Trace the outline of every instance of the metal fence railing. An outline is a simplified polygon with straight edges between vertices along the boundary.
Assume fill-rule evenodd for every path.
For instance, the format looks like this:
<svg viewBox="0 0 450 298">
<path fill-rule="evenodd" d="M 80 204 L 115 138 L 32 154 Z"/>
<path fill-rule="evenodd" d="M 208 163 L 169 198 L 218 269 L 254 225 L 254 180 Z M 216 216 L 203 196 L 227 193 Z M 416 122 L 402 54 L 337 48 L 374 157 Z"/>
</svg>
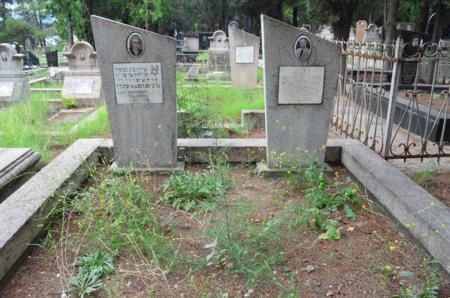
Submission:
<svg viewBox="0 0 450 298">
<path fill-rule="evenodd" d="M 335 99 L 331 126 L 335 128 L 337 133 L 360 141 L 387 159 L 398 159 L 440 157 L 450 157 L 450 111 L 449 107 L 450 59 L 447 43 L 420 43 L 416 41 L 404 44 L 400 39 L 394 44 L 347 42 L 336 42 L 341 46 L 340 71 L 338 78 L 338 93 Z"/>
</svg>

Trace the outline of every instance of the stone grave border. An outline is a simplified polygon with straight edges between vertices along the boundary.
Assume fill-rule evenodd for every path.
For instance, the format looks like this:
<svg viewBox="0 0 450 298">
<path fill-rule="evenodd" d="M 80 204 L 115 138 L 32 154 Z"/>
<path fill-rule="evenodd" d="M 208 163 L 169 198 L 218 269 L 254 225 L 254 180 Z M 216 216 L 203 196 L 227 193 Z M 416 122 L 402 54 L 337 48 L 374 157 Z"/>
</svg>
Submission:
<svg viewBox="0 0 450 298">
<path fill-rule="evenodd" d="M 396 221 L 404 232 L 410 236 L 435 259 L 439 261 L 443 269 L 450 274 L 450 209 L 404 174 L 361 143 L 354 140 L 328 140 L 325 158 L 327 162 L 340 163 L 350 172 Z M 89 167 L 95 166 L 103 161 L 111 160 L 113 156 L 113 144 L 111 139 L 79 139 L 23 185 L 0 205 L 0 283 L 28 250 L 31 244 L 41 233 L 40 223 L 44 220 L 38 216 L 52 207 L 54 194 L 80 185 L 86 179 Z M 231 162 L 256 162 L 265 159 L 266 139 L 178 139 L 178 155 L 190 158 L 195 162 L 203 162 L 202 158 L 196 157 L 198 153 L 206 152 L 211 148 L 228 150 Z"/>
</svg>

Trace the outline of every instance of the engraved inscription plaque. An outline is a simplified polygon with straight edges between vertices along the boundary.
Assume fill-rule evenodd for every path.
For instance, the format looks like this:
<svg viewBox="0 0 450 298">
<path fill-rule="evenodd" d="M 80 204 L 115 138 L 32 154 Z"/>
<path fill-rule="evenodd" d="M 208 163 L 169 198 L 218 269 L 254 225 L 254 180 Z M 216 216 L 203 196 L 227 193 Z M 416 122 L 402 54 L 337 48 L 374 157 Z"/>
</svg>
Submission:
<svg viewBox="0 0 450 298">
<path fill-rule="evenodd" d="M 163 103 L 161 65 L 160 63 L 121 63 L 119 64 L 113 64 L 116 99 L 117 104 L 144 103 Z"/>
<path fill-rule="evenodd" d="M 250 64 L 254 63 L 254 47 L 252 46 L 236 46 L 236 64 Z"/>
<path fill-rule="evenodd" d="M 12 96 L 14 88 L 14 82 L 10 81 L 4 82 L 5 81 L 1 81 L 0 84 L 0 97 L 8 97 Z"/>
<path fill-rule="evenodd" d="M 325 69 L 322 67 L 295 67 L 281 66 L 279 72 L 279 81 L 278 104 L 321 104 L 322 102 Z"/>
<path fill-rule="evenodd" d="M 93 91 L 94 85 L 94 81 L 91 79 L 73 79 L 72 84 L 72 93 L 75 94 L 91 94 Z"/>
</svg>

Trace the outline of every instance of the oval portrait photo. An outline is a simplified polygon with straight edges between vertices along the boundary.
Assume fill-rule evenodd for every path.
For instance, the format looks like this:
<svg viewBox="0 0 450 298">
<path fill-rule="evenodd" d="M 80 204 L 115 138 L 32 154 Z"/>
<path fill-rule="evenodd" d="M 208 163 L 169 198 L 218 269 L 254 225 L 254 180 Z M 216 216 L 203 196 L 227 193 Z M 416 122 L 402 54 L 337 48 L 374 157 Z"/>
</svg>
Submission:
<svg viewBox="0 0 450 298">
<path fill-rule="evenodd" d="M 309 38 L 305 36 L 300 36 L 296 41 L 294 45 L 294 52 L 296 57 L 300 60 L 305 60 L 309 58 L 311 54 L 311 43 Z"/>
<path fill-rule="evenodd" d="M 128 52 L 131 56 L 138 57 L 142 56 L 144 52 L 144 41 L 142 37 L 139 33 L 131 33 L 127 40 L 127 48 Z"/>
</svg>

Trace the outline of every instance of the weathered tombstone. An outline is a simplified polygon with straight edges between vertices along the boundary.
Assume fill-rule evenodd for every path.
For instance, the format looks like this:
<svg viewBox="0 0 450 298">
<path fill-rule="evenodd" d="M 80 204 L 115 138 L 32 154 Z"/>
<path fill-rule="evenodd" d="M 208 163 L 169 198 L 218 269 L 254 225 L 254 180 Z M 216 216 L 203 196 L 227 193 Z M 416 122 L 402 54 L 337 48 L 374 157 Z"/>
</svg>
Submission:
<svg viewBox="0 0 450 298">
<path fill-rule="evenodd" d="M 97 64 L 97 54 L 89 43 L 85 42 L 77 42 L 71 47 L 70 52 L 62 53 L 69 60 L 69 70 L 65 75 L 62 95 L 66 98 L 73 98 L 77 99 L 78 105 L 82 107 L 95 106 L 102 104 L 101 89 L 102 82 Z"/>
<path fill-rule="evenodd" d="M 24 99 L 28 92 L 28 81 L 22 67 L 22 60 L 24 56 L 23 54 L 18 54 L 12 45 L 3 43 L 5 44 L 0 44 L 0 101 L 2 104 L 6 104 Z"/>
<path fill-rule="evenodd" d="M 238 21 L 234 20 L 230 22 L 228 26 L 229 27 L 235 28 L 236 29 L 240 29 L 240 25 Z"/>
<path fill-rule="evenodd" d="M 368 25 L 366 20 L 358 20 L 356 24 L 356 30 L 355 37 L 356 41 L 360 42 L 364 40 L 366 32 L 367 27 Z"/>
<path fill-rule="evenodd" d="M 229 41 L 227 36 L 224 31 L 219 30 L 214 32 L 213 36 L 209 37 L 210 43 L 208 62 L 208 71 L 207 78 L 209 79 L 228 80 L 230 77 L 230 58 Z"/>
<path fill-rule="evenodd" d="M 209 37 L 210 37 L 214 34 L 211 32 L 200 32 L 199 35 L 199 49 L 202 50 L 208 50 L 210 45 Z"/>
<path fill-rule="evenodd" d="M 316 160 L 320 162 L 324 161 L 325 150 L 322 150 L 326 144 L 334 97 L 336 93 L 339 62 L 339 47 L 308 32 L 263 15 L 261 19 L 262 29 L 265 89 L 266 128 L 267 142 L 267 164 L 260 164 L 258 169 L 262 172 L 267 171 L 282 171 L 292 162 L 310 163 Z"/>
<path fill-rule="evenodd" d="M 135 170 L 158 171 L 164 171 L 182 169 L 182 164 L 177 163 L 176 110 L 176 39 L 96 16 L 91 17 L 96 48 L 99 54 L 99 65 L 105 97 L 113 138 L 115 159 L 117 166 L 121 169 L 132 166 Z"/>
<path fill-rule="evenodd" d="M 58 52 L 56 51 L 46 51 L 45 54 L 47 62 L 47 66 L 50 67 L 58 67 Z"/>
<path fill-rule="evenodd" d="M 377 25 L 372 23 L 367 26 L 366 32 L 364 37 L 364 41 L 369 42 L 379 42 L 381 41 L 380 34 L 380 29 Z"/>
<path fill-rule="evenodd" d="M 259 52 L 260 38 L 254 35 L 233 27 L 229 26 L 228 30 L 229 32 L 231 77 L 233 86 L 238 87 L 246 87 L 253 88 L 257 86 L 257 76 L 259 56 Z"/>
</svg>

